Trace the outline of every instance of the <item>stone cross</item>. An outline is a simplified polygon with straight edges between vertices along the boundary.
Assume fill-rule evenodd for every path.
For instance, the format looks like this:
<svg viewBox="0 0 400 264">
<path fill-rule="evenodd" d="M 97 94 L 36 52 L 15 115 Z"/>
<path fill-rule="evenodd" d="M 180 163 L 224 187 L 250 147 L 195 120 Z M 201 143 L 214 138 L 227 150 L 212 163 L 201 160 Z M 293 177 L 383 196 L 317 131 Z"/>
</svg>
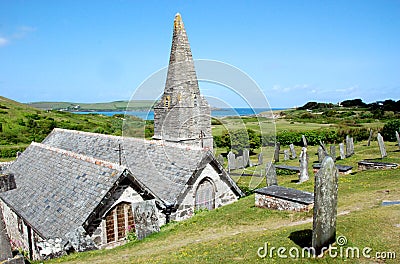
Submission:
<svg viewBox="0 0 400 264">
<path fill-rule="evenodd" d="M 337 206 L 338 184 L 338 171 L 332 158 L 326 155 L 321 165 L 321 169 L 315 174 L 314 197 L 313 223 L 312 238 L 312 247 L 315 251 L 315 255 L 320 255 L 323 248 L 328 248 L 336 239 L 336 228 Z"/>
<path fill-rule="evenodd" d="M 262 165 L 263 163 L 263 156 L 262 152 L 260 152 L 257 157 L 258 159 L 258 165 Z"/>
<path fill-rule="evenodd" d="M 320 145 L 318 148 L 317 154 L 318 152 L 318 162 L 321 163 L 325 157 L 326 156 L 326 152 L 324 150 Z"/>
<path fill-rule="evenodd" d="M 275 162 L 279 162 L 280 145 L 280 142 L 276 142 L 275 147 L 274 156 L 274 160 Z"/>
<path fill-rule="evenodd" d="M 367 146 L 370 146 L 371 138 L 372 140 L 373 131 L 371 128 L 369 131 L 369 136 L 367 144 Z"/>
<path fill-rule="evenodd" d="M 307 148 L 302 146 L 302 149 L 299 159 L 300 157 L 300 170 L 299 179 L 299 183 L 305 182 L 305 181 L 309 180 L 308 167 L 308 166 Z"/>
<path fill-rule="evenodd" d="M 341 161 L 342 160 L 346 158 L 345 153 L 344 143 L 339 143 L 339 148 Z"/>
<path fill-rule="evenodd" d="M 222 155 L 220 153 L 217 158 L 217 160 L 221 165 L 222 167 L 224 164 L 224 159 Z"/>
<path fill-rule="evenodd" d="M 290 144 L 289 146 L 291 153 L 292 159 L 298 158 L 297 157 L 297 155 L 293 144 Z"/>
<path fill-rule="evenodd" d="M 307 147 L 308 145 L 305 135 L 302 135 L 302 139 L 304 147 Z"/>
<path fill-rule="evenodd" d="M 399 150 L 400 148 L 400 137 L 398 131 L 394 132 L 396 133 L 396 138 L 398 142 Z"/>
<path fill-rule="evenodd" d="M 288 150 L 284 150 L 284 161 L 289 160 L 289 151 Z"/>
<path fill-rule="evenodd" d="M 331 145 L 330 148 L 330 156 L 332 157 L 333 161 L 336 161 L 336 149 L 335 145 Z"/>
<path fill-rule="evenodd" d="M 271 163 L 273 162 L 267 162 L 266 165 L 266 182 L 267 186 L 278 185 L 277 180 L 276 170 L 274 164 Z"/>
<path fill-rule="evenodd" d="M 382 159 L 383 158 L 387 156 L 387 154 L 383 138 L 379 132 L 377 138 L 381 154 Z"/>
<path fill-rule="evenodd" d="M 249 151 L 248 149 L 244 149 L 243 152 L 243 165 L 244 169 L 245 167 L 249 166 Z"/>
<path fill-rule="evenodd" d="M 230 172 L 232 170 L 236 169 L 236 161 L 235 154 L 232 152 L 230 150 L 227 156 L 228 162 L 228 172 Z"/>
</svg>

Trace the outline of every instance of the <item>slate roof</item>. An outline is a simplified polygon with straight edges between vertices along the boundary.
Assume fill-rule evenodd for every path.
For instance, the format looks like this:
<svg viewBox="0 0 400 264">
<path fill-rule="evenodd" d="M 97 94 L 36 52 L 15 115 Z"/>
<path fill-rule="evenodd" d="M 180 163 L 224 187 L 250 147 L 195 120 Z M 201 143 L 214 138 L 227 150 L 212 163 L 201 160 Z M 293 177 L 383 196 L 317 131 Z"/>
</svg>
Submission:
<svg viewBox="0 0 400 264">
<path fill-rule="evenodd" d="M 201 148 L 162 141 L 123 137 L 55 128 L 42 143 L 51 146 L 71 151 L 96 158 L 113 162 L 119 164 L 119 146 L 122 150 L 121 161 L 122 165 L 126 166 L 135 177 L 166 203 L 174 204 L 179 196 L 184 190 L 188 181 L 196 170 L 203 159 L 209 153 Z"/>
<path fill-rule="evenodd" d="M 17 188 L 0 194 L 0 198 L 26 221 L 37 232 L 45 238 L 57 238 L 65 239 L 65 235 L 82 225 L 114 184 L 127 169 L 119 165 L 70 152 L 38 143 L 32 143 L 9 169 L 14 175 Z"/>
</svg>

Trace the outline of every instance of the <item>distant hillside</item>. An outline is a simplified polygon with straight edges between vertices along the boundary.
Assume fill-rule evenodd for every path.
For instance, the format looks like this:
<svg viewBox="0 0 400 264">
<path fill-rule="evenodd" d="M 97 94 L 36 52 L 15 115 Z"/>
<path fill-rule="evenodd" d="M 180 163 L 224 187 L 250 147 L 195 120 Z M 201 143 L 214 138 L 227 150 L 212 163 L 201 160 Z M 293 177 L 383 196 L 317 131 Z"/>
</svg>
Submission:
<svg viewBox="0 0 400 264">
<path fill-rule="evenodd" d="M 43 110 L 5 98 L 0 96 L 0 158 L 5 158 L 14 157 L 16 152 L 22 150 L 33 141 L 40 142 L 56 127 L 68 129 L 78 130 L 108 134 L 121 135 L 123 120 L 129 118 L 130 124 L 135 123 L 131 128 L 135 130 L 133 136 L 137 132 L 140 137 L 144 130 L 144 121 L 135 117 L 127 117 L 119 115 L 115 115 L 111 117 L 95 114 L 82 115 L 54 110 Z"/>
<path fill-rule="evenodd" d="M 131 101 L 118 101 L 102 103 L 85 103 L 63 102 L 36 102 L 28 103 L 28 105 L 39 109 L 48 110 L 56 110 L 79 111 L 114 111 L 137 110 L 142 110 L 142 109 L 146 110 L 153 107 L 154 101 L 150 100 L 135 100 Z"/>
</svg>

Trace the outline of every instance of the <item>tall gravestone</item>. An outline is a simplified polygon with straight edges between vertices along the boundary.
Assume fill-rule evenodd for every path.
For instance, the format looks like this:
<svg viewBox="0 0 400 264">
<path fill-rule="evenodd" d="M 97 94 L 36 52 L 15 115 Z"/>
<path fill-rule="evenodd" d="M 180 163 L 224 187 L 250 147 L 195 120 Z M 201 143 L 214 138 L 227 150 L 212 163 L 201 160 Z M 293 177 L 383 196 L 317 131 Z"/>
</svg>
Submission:
<svg viewBox="0 0 400 264">
<path fill-rule="evenodd" d="M 379 132 L 377 138 L 381 154 L 382 159 L 383 158 L 387 156 L 387 154 L 383 138 Z"/>
<path fill-rule="evenodd" d="M 288 150 L 284 150 L 284 161 L 286 161 L 290 159 L 289 152 Z"/>
<path fill-rule="evenodd" d="M 236 158 L 234 153 L 230 151 L 227 156 L 228 162 L 228 172 L 230 172 L 232 170 L 236 169 Z"/>
<path fill-rule="evenodd" d="M 275 146 L 274 155 L 274 160 L 275 162 L 279 162 L 280 145 L 280 142 L 276 142 Z"/>
<path fill-rule="evenodd" d="M 307 148 L 303 147 L 299 159 L 300 157 L 300 170 L 299 179 L 299 183 L 305 182 L 305 181 L 309 180 L 308 167 L 308 166 Z"/>
<path fill-rule="evenodd" d="M 335 145 L 331 145 L 330 148 L 330 155 L 335 162 L 336 160 L 336 149 Z"/>
<path fill-rule="evenodd" d="M 305 135 L 302 135 L 303 146 L 306 147 L 308 147 L 308 145 Z"/>
<path fill-rule="evenodd" d="M 243 167 L 245 167 L 249 166 L 249 160 L 250 162 L 249 157 L 249 151 L 248 149 L 244 149 L 243 152 Z"/>
<path fill-rule="evenodd" d="M 319 146 L 317 151 L 318 157 L 318 162 L 321 163 L 325 157 L 326 156 L 326 152 L 324 150 L 321 146 Z"/>
<path fill-rule="evenodd" d="M 345 153 L 344 143 L 339 143 L 339 145 L 340 159 L 342 160 L 346 158 Z"/>
<path fill-rule="evenodd" d="M 367 146 L 370 146 L 371 138 L 372 140 L 373 131 L 371 128 L 369 131 L 369 135 L 367 143 Z"/>
<path fill-rule="evenodd" d="M 312 247 L 314 248 L 316 255 L 320 255 L 323 248 L 328 248 L 330 244 L 334 243 L 336 239 L 336 228 L 337 206 L 338 184 L 338 171 L 332 158 L 326 155 L 321 165 L 321 169 L 315 174 L 314 197 L 313 225 L 312 238 Z"/>
<path fill-rule="evenodd" d="M 354 138 L 352 137 L 350 137 L 350 154 L 353 155 L 355 154 L 354 145 Z"/>
<path fill-rule="evenodd" d="M 351 155 L 351 146 L 350 137 L 348 134 L 346 137 L 346 157 L 350 157 Z"/>
<path fill-rule="evenodd" d="M 292 144 L 289 145 L 289 146 L 291 154 L 291 158 L 293 159 L 297 158 L 297 156 L 294 145 Z"/>
<path fill-rule="evenodd" d="M 147 200 L 137 203 L 133 203 L 132 206 L 133 211 L 136 235 L 137 239 L 141 240 L 142 239 L 155 232 L 160 232 L 159 224 L 156 207 L 155 200 Z"/>
<path fill-rule="evenodd" d="M 258 165 L 262 165 L 263 163 L 263 155 L 261 151 L 257 156 L 258 161 Z"/>
<path fill-rule="evenodd" d="M 224 166 L 224 159 L 222 155 L 220 153 L 217 158 L 217 161 L 222 165 L 220 166 Z"/>
<path fill-rule="evenodd" d="M 398 131 L 396 131 L 395 133 L 396 135 L 396 137 L 398 144 L 400 150 L 400 137 Z"/>
<path fill-rule="evenodd" d="M 266 182 L 267 186 L 278 185 L 277 180 L 276 170 L 274 164 L 271 162 L 267 162 L 266 167 Z"/>
</svg>

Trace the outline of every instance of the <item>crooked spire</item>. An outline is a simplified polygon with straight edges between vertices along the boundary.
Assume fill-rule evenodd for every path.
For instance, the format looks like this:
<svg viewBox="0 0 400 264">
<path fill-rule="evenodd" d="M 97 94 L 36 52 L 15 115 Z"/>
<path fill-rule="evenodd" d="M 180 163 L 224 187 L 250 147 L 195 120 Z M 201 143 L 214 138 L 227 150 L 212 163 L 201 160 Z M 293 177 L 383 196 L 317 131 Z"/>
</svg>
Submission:
<svg viewBox="0 0 400 264">
<path fill-rule="evenodd" d="M 190 46 L 184 25 L 181 15 L 178 12 L 175 16 L 174 23 L 172 43 L 169 62 L 168 73 L 165 88 L 165 92 L 171 93 L 171 95 L 179 93 L 181 94 L 181 96 L 185 93 L 196 94 L 200 94 L 191 51 Z"/>
</svg>

